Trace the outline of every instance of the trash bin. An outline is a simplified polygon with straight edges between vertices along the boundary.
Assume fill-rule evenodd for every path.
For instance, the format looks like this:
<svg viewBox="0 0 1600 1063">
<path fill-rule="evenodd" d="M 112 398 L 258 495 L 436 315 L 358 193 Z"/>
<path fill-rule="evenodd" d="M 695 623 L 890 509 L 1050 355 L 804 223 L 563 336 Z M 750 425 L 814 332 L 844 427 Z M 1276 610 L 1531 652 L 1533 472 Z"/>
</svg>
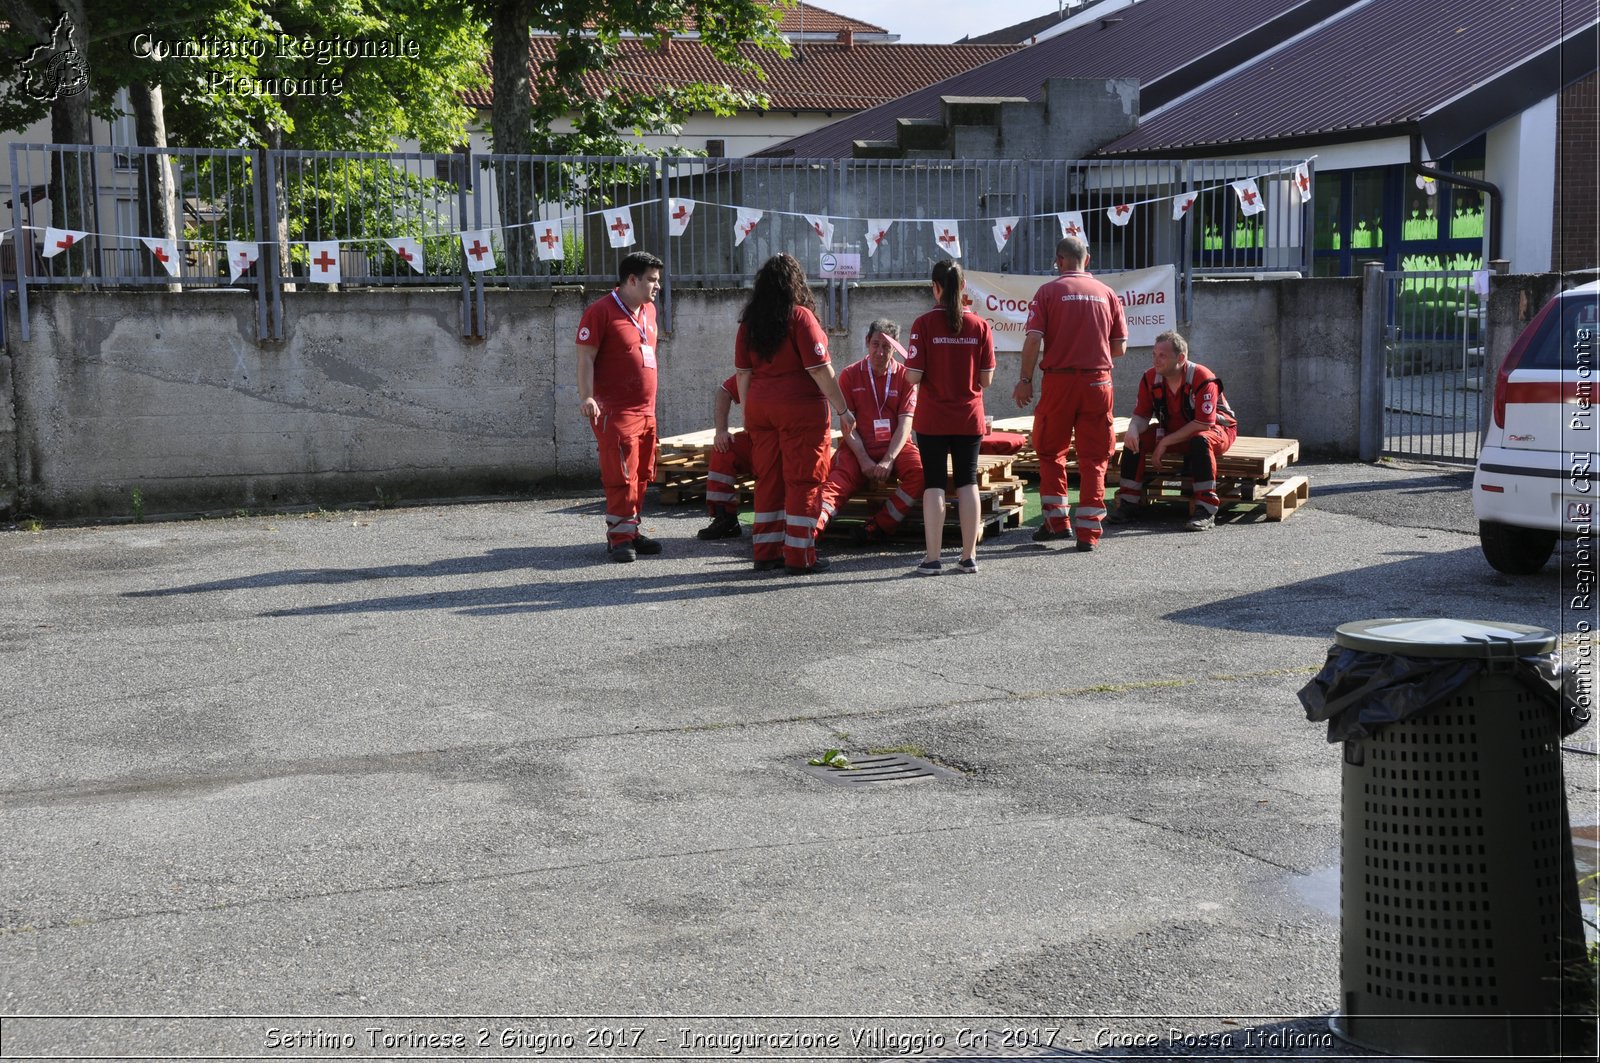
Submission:
<svg viewBox="0 0 1600 1063">
<path fill-rule="evenodd" d="M 1588 971 L 1562 773 L 1560 738 L 1583 715 L 1570 698 L 1564 701 L 1555 634 L 1539 627 L 1474 621 L 1398 618 L 1341 625 L 1322 673 L 1299 693 L 1309 719 L 1328 719 L 1330 742 L 1343 742 L 1341 875 L 1341 999 L 1329 1026 L 1343 1039 L 1386 1053 L 1431 1058 L 1552 1058 L 1571 1052 L 1593 1058 L 1593 1025 L 1563 1017 L 1563 1012 L 1593 1011 L 1592 991 L 1573 993 Z"/>
</svg>

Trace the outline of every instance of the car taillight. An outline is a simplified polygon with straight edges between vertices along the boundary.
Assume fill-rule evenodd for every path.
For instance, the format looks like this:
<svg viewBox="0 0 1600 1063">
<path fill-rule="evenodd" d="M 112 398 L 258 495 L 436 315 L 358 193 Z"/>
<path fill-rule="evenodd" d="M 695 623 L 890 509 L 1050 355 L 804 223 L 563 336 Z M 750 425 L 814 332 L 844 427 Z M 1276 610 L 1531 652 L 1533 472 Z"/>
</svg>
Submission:
<svg viewBox="0 0 1600 1063">
<path fill-rule="evenodd" d="M 1507 387 L 1510 375 L 1518 366 L 1523 356 L 1540 330 L 1546 317 L 1556 310 L 1561 301 L 1560 296 L 1548 302 L 1522 331 L 1502 362 L 1496 378 L 1493 401 L 1493 420 L 1496 427 L 1503 429 L 1505 425 L 1505 409 L 1507 402 Z"/>
</svg>

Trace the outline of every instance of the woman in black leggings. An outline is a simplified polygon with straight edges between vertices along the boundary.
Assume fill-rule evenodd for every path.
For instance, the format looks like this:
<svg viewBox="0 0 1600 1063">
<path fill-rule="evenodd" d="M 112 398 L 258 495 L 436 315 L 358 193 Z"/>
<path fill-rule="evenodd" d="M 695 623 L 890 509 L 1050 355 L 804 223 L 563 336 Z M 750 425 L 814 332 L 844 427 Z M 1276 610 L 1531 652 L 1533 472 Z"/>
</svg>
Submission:
<svg viewBox="0 0 1600 1063">
<path fill-rule="evenodd" d="M 961 268 L 954 260 L 942 260 L 933 266 L 931 286 L 937 308 L 919 317 L 912 326 L 907 354 L 908 382 L 920 386 L 913 424 L 925 468 L 924 511 L 926 554 L 916 571 L 920 575 L 942 574 L 941 552 L 947 478 L 954 484 L 962 538 L 961 554 L 954 571 L 959 574 L 977 573 L 975 554 L 979 528 L 979 494 L 976 482 L 976 464 L 985 423 L 982 392 L 992 381 L 995 364 L 994 342 L 988 322 L 961 308 L 964 279 Z"/>
</svg>

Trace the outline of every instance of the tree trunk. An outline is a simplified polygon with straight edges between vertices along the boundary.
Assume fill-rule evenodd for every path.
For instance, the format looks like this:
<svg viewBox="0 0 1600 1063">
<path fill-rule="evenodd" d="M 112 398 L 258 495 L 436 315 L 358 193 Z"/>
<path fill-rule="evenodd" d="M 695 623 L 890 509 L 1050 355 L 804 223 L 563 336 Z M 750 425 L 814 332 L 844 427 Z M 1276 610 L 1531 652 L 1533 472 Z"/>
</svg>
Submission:
<svg viewBox="0 0 1600 1063">
<path fill-rule="evenodd" d="M 50 192 L 53 225 L 62 228 L 102 232 L 98 222 L 99 206 L 97 196 L 96 159 L 91 152 L 57 152 L 52 153 Z M 64 93 L 51 102 L 51 137 L 54 144 L 93 144 L 93 131 L 89 92 L 86 87 Z M 63 253 L 54 260 L 56 275 L 99 274 L 97 252 L 81 246 Z M 70 15 L 73 31 L 70 42 L 81 52 L 90 37 L 81 0 L 58 0 L 58 9 Z"/>
<path fill-rule="evenodd" d="M 138 193 L 142 217 L 148 226 L 148 233 L 124 235 L 145 235 L 172 240 L 177 238 L 176 209 L 177 196 L 171 161 L 164 153 L 138 156 Z M 164 101 L 161 86 L 129 86 L 129 93 L 135 120 L 137 145 L 164 150 L 167 146 L 164 118 Z M 167 286 L 169 290 L 179 290 L 180 285 L 173 283 Z M 157 263 L 153 268 L 165 275 L 164 269 Z"/>
<path fill-rule="evenodd" d="M 532 150 L 529 36 L 536 5 L 535 0 L 501 0 L 495 5 L 492 36 L 493 98 L 490 120 L 492 151 L 504 155 L 531 155 Z M 532 274 L 535 262 L 531 223 L 537 220 L 538 190 L 534 164 L 504 160 L 494 166 L 500 219 L 504 234 L 505 272 L 510 276 Z"/>
</svg>

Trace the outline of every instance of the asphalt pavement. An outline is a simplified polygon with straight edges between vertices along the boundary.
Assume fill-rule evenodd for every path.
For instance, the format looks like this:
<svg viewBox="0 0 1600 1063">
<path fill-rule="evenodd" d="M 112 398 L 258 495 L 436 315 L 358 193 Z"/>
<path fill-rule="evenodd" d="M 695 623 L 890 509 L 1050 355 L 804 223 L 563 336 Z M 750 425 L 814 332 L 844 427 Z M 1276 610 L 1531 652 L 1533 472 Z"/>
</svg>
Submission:
<svg viewBox="0 0 1600 1063">
<path fill-rule="evenodd" d="M 805 578 L 751 572 L 748 540 L 701 543 L 697 507 L 651 508 L 645 526 L 667 549 L 628 566 L 606 561 L 597 486 L 507 502 L 0 531 L 0 659 L 5 665 L 0 1052 L 5 1058 L 886 1058 L 910 1056 L 1358 1057 L 1326 1024 L 1339 1000 L 1339 751 L 1297 703 L 1341 623 L 1384 616 L 1454 616 L 1574 630 L 1562 566 L 1520 579 L 1493 573 L 1478 553 L 1466 472 L 1448 466 L 1309 465 L 1310 502 L 1282 523 L 1240 510 L 1208 534 L 1185 534 L 1176 515 L 1112 531 L 1094 554 L 1032 543 L 1025 529 L 982 544 L 978 576 L 912 577 L 918 549 L 832 550 L 833 571 Z M 807 764 L 836 749 L 846 757 L 913 756 L 951 770 L 937 780 L 844 786 Z M 1564 757 L 1574 823 L 1600 821 L 1595 757 Z"/>
</svg>

